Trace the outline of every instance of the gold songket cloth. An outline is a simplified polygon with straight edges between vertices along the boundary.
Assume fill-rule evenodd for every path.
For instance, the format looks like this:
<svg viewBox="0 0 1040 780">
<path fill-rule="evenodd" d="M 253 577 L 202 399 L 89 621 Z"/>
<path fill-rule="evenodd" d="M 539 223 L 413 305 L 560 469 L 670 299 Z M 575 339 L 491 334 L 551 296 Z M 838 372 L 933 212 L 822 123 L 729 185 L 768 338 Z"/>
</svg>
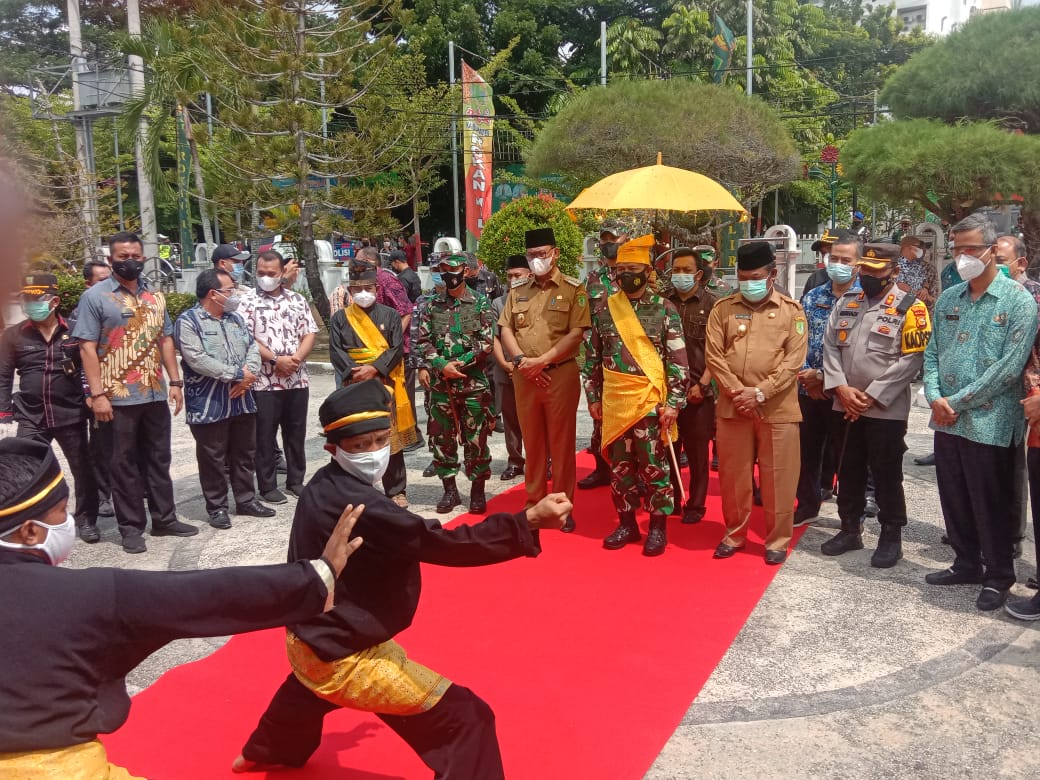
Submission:
<svg viewBox="0 0 1040 780">
<path fill-rule="evenodd" d="M 391 390 L 393 397 L 391 408 L 391 453 L 395 454 L 418 441 L 418 432 L 414 415 L 405 382 L 404 360 L 402 360 L 390 373 Z M 366 346 L 362 348 L 353 348 L 348 350 L 349 357 L 360 365 L 367 365 L 376 360 L 389 346 L 384 335 L 363 309 L 353 303 L 344 308 L 347 322 Z"/>
<path fill-rule="evenodd" d="M 392 639 L 346 657 L 329 662 L 320 659 L 308 645 L 291 632 L 287 632 L 287 654 L 296 678 L 317 696 L 341 707 L 389 715 L 413 715 L 428 711 L 437 704 L 451 685 L 451 681 L 426 667 L 407 658 L 405 650 Z"/>
<path fill-rule="evenodd" d="M 0 753 L 0 777 L 12 780 L 144 780 L 122 768 L 110 764 L 104 747 L 100 741 L 93 741 L 63 748 L 13 753 Z"/>
<path fill-rule="evenodd" d="M 666 374 L 662 358 L 646 334 L 632 306 L 624 292 L 618 292 L 608 297 L 607 304 L 619 336 L 643 375 L 630 374 L 603 368 L 602 421 L 602 452 L 607 454 L 610 446 L 635 424 L 649 415 L 667 398 Z M 668 433 L 674 441 L 677 433 L 674 427 Z"/>
</svg>

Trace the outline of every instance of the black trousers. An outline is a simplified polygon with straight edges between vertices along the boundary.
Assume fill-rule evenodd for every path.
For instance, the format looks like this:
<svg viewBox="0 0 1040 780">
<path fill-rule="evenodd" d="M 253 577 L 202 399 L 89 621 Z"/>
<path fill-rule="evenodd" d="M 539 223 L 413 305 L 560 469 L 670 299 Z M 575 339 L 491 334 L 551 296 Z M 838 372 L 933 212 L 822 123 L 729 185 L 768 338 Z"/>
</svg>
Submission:
<svg viewBox="0 0 1040 780">
<path fill-rule="evenodd" d="M 199 472 L 199 478 L 208 513 L 212 514 L 220 510 L 228 511 L 228 483 L 229 479 L 236 504 L 241 505 L 254 500 L 256 496 L 254 482 L 256 443 L 256 414 L 243 414 L 213 423 L 190 425 L 190 430 L 196 442 L 196 454 Z"/>
<path fill-rule="evenodd" d="M 1034 536 L 1034 542 L 1038 567 L 1040 567 L 1040 448 L 1029 447 L 1027 453 L 1028 480 Z"/>
<path fill-rule="evenodd" d="M 516 406 L 515 390 L 511 381 L 509 382 L 494 382 L 497 389 L 496 396 L 503 421 L 505 442 L 509 464 L 522 468 L 525 464 L 522 437 Z"/>
<path fill-rule="evenodd" d="M 434 772 L 435 780 L 504 780 L 504 774 L 492 710 L 486 703 L 467 688 L 452 684 L 438 703 L 427 712 L 406 716 L 376 714 L 379 718 L 398 734 Z M 338 706 L 316 696 L 290 673 L 275 695 L 242 751 L 243 756 L 250 761 L 302 767 L 320 744 L 324 717 Z"/>
<path fill-rule="evenodd" d="M 952 569 L 960 573 L 983 574 L 983 585 L 1005 591 L 1015 582 L 1013 559 L 1013 540 L 1017 519 L 1011 516 L 1011 495 L 1013 488 L 1014 446 L 1004 447 L 973 442 L 963 437 L 937 431 L 934 438 L 937 484 L 947 532 L 955 557 Z"/>
<path fill-rule="evenodd" d="M 873 476 L 875 495 L 879 510 L 878 519 L 883 528 L 901 528 L 907 524 L 907 517 L 903 481 L 902 458 L 906 450 L 905 439 L 907 424 L 905 420 L 889 420 L 861 417 L 854 422 L 845 422 L 843 412 L 832 412 L 834 430 L 842 430 L 842 426 L 847 426 L 847 434 L 843 433 L 844 449 L 838 479 L 837 507 L 843 530 L 859 529 L 860 518 L 864 515 L 869 474 Z"/>
<path fill-rule="evenodd" d="M 91 458 L 88 443 L 87 420 L 78 423 L 50 428 L 41 428 L 26 422 L 18 422 L 17 437 L 28 439 L 49 445 L 51 441 L 57 441 L 69 465 L 74 484 L 75 506 L 74 516 L 77 526 L 96 525 L 99 502 L 97 483 L 91 463 Z"/>
<path fill-rule="evenodd" d="M 302 487 L 306 469 L 304 447 L 306 432 L 309 391 L 308 387 L 289 390 L 256 391 L 254 395 L 257 407 L 256 422 L 256 448 L 255 461 L 258 485 L 261 495 L 277 488 L 277 436 L 280 427 L 282 445 L 287 466 L 286 487 Z"/>
<path fill-rule="evenodd" d="M 406 389 L 415 418 L 418 419 L 416 400 L 416 379 L 418 370 L 410 359 L 406 358 L 405 365 L 405 379 Z M 422 441 L 422 433 L 420 429 L 418 432 L 420 444 Z"/>
<path fill-rule="evenodd" d="M 715 398 L 707 398 L 699 404 L 689 403 L 679 414 L 677 422 L 679 437 L 686 455 L 690 474 L 689 487 L 685 509 L 695 510 L 704 513 L 709 479 L 709 463 L 708 446 L 715 434 Z"/>
<path fill-rule="evenodd" d="M 385 493 L 389 498 L 406 492 L 407 484 L 407 472 L 404 455 L 403 451 L 390 456 L 387 470 L 382 478 L 382 483 Z"/>
<path fill-rule="evenodd" d="M 1027 474 L 1027 449 L 1024 441 L 1015 447 L 1013 472 L 1014 486 L 1012 491 L 1010 511 L 1014 526 L 1014 530 L 1012 538 L 1014 544 L 1020 543 L 1024 538 L 1027 525 L 1027 498 L 1029 490 L 1029 480 Z"/>
<path fill-rule="evenodd" d="M 112 455 L 112 430 L 109 423 L 97 423 L 92 413 L 88 418 L 88 433 L 89 451 L 99 495 L 104 499 L 111 499 L 111 484 L 110 467 Z"/>
<path fill-rule="evenodd" d="M 144 502 L 147 493 L 153 525 L 164 526 L 177 520 L 170 470 L 171 462 L 171 414 L 166 400 L 141 404 L 115 406 L 113 410 L 112 431 L 112 498 L 118 526 L 122 536 L 138 535 L 144 532 L 147 524 Z"/>
<path fill-rule="evenodd" d="M 821 488 L 833 489 L 834 475 L 836 464 L 834 460 L 836 446 L 833 440 L 833 431 L 839 428 L 840 423 L 835 421 L 831 399 L 816 400 L 799 393 L 798 399 L 803 419 L 800 425 L 800 445 L 801 465 L 796 495 L 798 512 L 807 516 L 818 516 L 821 505 Z"/>
</svg>

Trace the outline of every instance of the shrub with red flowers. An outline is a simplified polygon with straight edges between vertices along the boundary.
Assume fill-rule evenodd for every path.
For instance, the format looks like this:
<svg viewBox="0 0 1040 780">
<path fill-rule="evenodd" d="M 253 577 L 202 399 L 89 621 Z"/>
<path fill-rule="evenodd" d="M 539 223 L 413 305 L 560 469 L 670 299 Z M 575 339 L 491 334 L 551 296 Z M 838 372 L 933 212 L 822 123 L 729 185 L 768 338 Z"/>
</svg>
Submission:
<svg viewBox="0 0 1040 780">
<path fill-rule="evenodd" d="M 548 195 L 525 196 L 511 202 L 492 215 L 484 227 L 477 254 L 489 269 L 504 277 L 508 255 L 525 253 L 525 234 L 527 230 L 548 227 L 553 228 L 560 253 L 558 265 L 564 274 L 578 276 L 583 238 L 581 231 L 564 208 L 564 203 Z"/>
</svg>

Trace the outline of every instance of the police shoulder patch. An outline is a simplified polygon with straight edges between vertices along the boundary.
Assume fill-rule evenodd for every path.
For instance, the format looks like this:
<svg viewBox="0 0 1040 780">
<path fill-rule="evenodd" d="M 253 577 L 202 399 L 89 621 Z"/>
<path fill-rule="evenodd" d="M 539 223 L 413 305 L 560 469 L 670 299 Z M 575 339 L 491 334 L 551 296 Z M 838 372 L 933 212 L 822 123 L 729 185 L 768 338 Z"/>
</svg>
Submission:
<svg viewBox="0 0 1040 780">
<path fill-rule="evenodd" d="M 576 287 L 581 286 L 582 282 L 578 279 L 573 277 L 564 275 L 563 278 L 566 282 L 572 286 Z"/>
</svg>

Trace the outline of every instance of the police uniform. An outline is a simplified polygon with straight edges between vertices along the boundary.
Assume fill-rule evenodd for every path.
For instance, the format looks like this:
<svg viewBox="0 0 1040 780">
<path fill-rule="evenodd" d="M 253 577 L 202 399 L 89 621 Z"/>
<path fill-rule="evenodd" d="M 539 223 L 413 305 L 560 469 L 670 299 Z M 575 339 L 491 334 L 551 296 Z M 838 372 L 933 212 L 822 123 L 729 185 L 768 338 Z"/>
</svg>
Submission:
<svg viewBox="0 0 1040 780">
<path fill-rule="evenodd" d="M 632 283 L 641 294 L 633 299 L 623 289 L 597 300 L 593 307 L 591 328 L 586 334 L 583 372 L 588 403 L 601 403 L 603 450 L 610 462 L 612 495 L 619 517 L 619 527 L 603 541 L 606 549 L 619 549 L 642 538 L 634 516 L 640 505 L 639 483 L 644 487 L 650 512 L 650 527 L 643 554 L 660 555 L 666 547 L 666 518 L 675 509 L 668 450 L 659 424 L 657 407 L 665 405 L 680 411 L 685 404 L 688 373 L 686 346 L 678 313 L 672 304 L 649 288 L 651 235 L 629 241 L 618 249 L 618 264 L 644 264 L 646 270 L 630 279 L 620 273 L 619 284 Z"/>
<path fill-rule="evenodd" d="M 721 558 L 729 557 L 745 544 L 752 505 L 752 471 L 757 457 L 766 525 L 766 561 L 773 564 L 783 562 L 792 533 L 794 499 L 800 468 L 799 431 L 801 415 L 797 398 L 797 375 L 805 360 L 807 337 L 806 321 L 799 303 L 773 288 L 762 302 L 751 305 L 740 291 L 718 301 L 709 316 L 706 341 L 706 361 L 721 392 L 716 407 L 720 462 L 719 475 L 726 535 L 714 554 Z M 766 266 L 774 257 L 772 247 L 764 242 L 751 242 L 738 249 L 738 269 L 751 270 Z M 747 417 L 737 411 L 731 396 L 746 387 L 756 388 L 758 403 L 753 416 Z"/>
<path fill-rule="evenodd" d="M 518 414 L 527 454 L 525 473 L 528 506 L 532 506 L 548 494 L 547 477 L 548 459 L 552 459 L 554 492 L 564 492 L 573 501 L 575 486 L 576 415 L 581 393 L 581 383 L 575 353 L 560 356 L 542 370 L 550 380 L 547 387 L 540 387 L 517 370 L 513 374 Z M 524 284 L 510 290 L 499 323 L 499 327 L 510 330 L 522 354 L 516 358 L 541 356 L 550 351 L 559 340 L 575 329 L 584 329 L 591 326 L 587 290 L 579 280 L 564 275 L 555 267 L 541 278 L 534 276 Z M 556 244 L 551 229 L 530 230 L 525 238 L 528 248 Z M 569 518 L 566 530 L 573 526 Z"/>
<path fill-rule="evenodd" d="M 485 296 L 470 289 L 462 278 L 466 259 L 457 254 L 442 261 L 441 266 L 452 266 L 454 271 L 441 273 L 448 287 L 423 307 L 419 323 L 416 350 L 430 370 L 430 413 L 427 433 L 430 440 L 436 474 L 444 481 L 445 494 L 436 510 L 441 513 L 450 512 L 460 501 L 454 478 L 459 471 L 458 442 L 460 435 L 463 441 L 465 475 L 471 480 L 470 512 L 481 513 L 486 510 L 484 484 L 490 473 L 491 454 L 486 440 L 494 425 L 493 400 L 485 364 L 493 349 L 494 321 L 490 303 Z M 457 368 L 466 376 L 462 379 L 448 379 L 442 373 L 445 366 L 454 361 L 461 363 Z M 449 280 L 452 276 L 463 289 L 458 297 L 452 295 Z"/>
<path fill-rule="evenodd" d="M 837 302 L 830 316 L 824 339 L 823 364 L 825 391 L 848 386 L 864 392 L 874 401 L 855 421 L 844 420 L 847 411 L 836 395 L 833 404 L 839 444 L 838 507 L 842 531 L 822 546 L 824 554 L 835 555 L 863 547 L 860 521 L 865 508 L 868 467 L 873 478 L 882 532 L 871 565 L 880 568 L 892 567 L 901 557 L 901 529 L 907 522 L 903 484 L 902 457 L 906 447 L 904 439 L 911 402 L 911 384 L 922 368 L 924 351 L 932 332 L 927 306 L 912 293 L 890 283 L 878 298 L 870 299 L 865 290 L 850 290 Z M 859 266 L 879 270 L 894 269 L 900 248 L 893 244 L 866 244 Z M 861 275 L 861 283 L 869 278 Z"/>
</svg>

